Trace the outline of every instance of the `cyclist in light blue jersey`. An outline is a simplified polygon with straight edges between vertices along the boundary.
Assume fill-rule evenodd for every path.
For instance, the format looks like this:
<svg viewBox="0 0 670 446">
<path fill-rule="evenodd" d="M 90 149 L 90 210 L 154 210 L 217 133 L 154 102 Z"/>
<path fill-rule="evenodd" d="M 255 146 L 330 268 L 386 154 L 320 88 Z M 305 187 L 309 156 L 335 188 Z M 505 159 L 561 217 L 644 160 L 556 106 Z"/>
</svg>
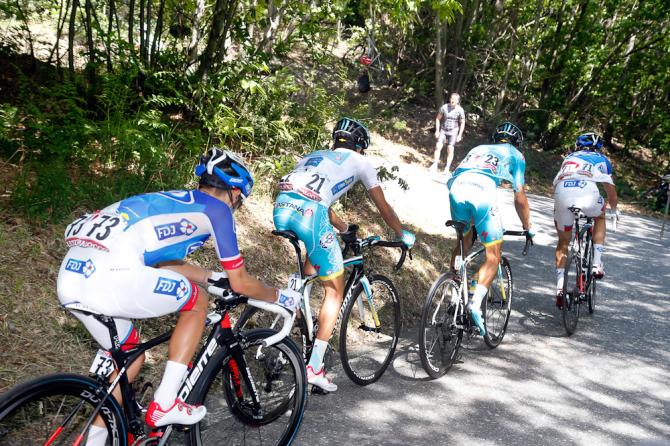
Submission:
<svg viewBox="0 0 670 446">
<path fill-rule="evenodd" d="M 473 224 L 486 250 L 486 259 L 480 268 L 478 275 L 478 282 L 469 309 L 472 319 L 478 327 L 482 336 L 486 333 L 482 320 L 480 306 L 496 274 L 502 253 L 503 227 L 496 203 L 496 189 L 504 181 L 511 183 L 513 187 L 515 208 L 524 229 L 529 231 L 532 237 L 529 205 L 524 189 L 525 160 L 522 154 L 516 147 L 521 147 L 523 135 L 520 129 L 507 121 L 497 127 L 493 137 L 494 144 L 482 145 L 473 148 L 458 166 L 448 184 L 452 220 L 466 222 L 464 248 L 467 252 L 472 245 L 473 237 L 469 235 Z M 458 249 L 458 245 L 452 256 L 452 268 Z"/>
</svg>

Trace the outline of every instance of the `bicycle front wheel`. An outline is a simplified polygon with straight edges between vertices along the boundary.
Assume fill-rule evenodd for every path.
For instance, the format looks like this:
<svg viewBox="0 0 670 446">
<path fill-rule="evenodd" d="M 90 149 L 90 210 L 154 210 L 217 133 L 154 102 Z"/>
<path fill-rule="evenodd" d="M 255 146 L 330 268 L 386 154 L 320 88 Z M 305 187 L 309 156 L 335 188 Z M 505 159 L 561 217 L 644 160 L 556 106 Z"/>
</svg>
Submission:
<svg viewBox="0 0 670 446">
<path fill-rule="evenodd" d="M 596 285 L 597 281 L 592 273 L 593 269 L 593 265 L 594 247 L 590 234 L 587 239 L 589 248 L 587 252 L 588 252 L 587 270 L 586 273 L 588 278 L 587 283 L 587 298 L 588 310 L 590 314 L 594 314 L 596 303 Z"/>
<path fill-rule="evenodd" d="M 509 261 L 506 257 L 502 257 L 498 271 L 493 282 L 490 287 L 483 306 L 483 313 L 486 330 L 484 341 L 489 348 L 495 348 L 501 343 L 507 328 L 511 312 L 511 307 L 513 287 L 511 268 Z"/>
<path fill-rule="evenodd" d="M 297 434 L 303 417 L 307 395 L 305 366 L 299 349 L 288 337 L 273 346 L 262 347 L 263 340 L 277 332 L 267 329 L 259 329 L 241 333 L 241 342 L 247 367 L 254 389 L 250 389 L 241 375 L 246 372 L 240 369 L 228 351 L 221 351 L 211 360 L 221 362 L 221 367 L 211 373 L 197 400 L 207 407 L 207 416 L 189 432 L 189 445 L 289 445 Z M 254 390 L 258 393 L 261 405 L 261 412 L 254 410 L 251 395 Z"/>
<path fill-rule="evenodd" d="M 100 386 L 96 381 L 83 376 L 68 374 L 56 374 L 40 377 L 22 384 L 0 397 L 0 445 L 24 446 L 43 445 L 75 445 L 79 435 L 83 433 L 83 439 L 78 439 L 82 444 L 86 444 L 88 432 L 85 426 L 100 400 Z M 103 419 L 108 432 L 108 437 L 105 444 L 115 446 L 126 445 L 127 437 L 127 426 L 120 407 L 114 398 L 108 398 L 99 412 Z"/>
<path fill-rule="evenodd" d="M 368 385 L 378 380 L 382 375 L 392 360 L 397 344 L 400 333 L 400 304 L 398 294 L 391 280 L 381 275 L 374 275 L 369 277 L 369 287 L 363 278 L 356 287 L 349 301 L 344 309 L 340 330 L 339 345 L 343 369 L 352 381 L 360 385 Z"/>
<path fill-rule="evenodd" d="M 575 262 L 575 256 L 573 252 L 569 252 L 566 261 L 566 266 L 564 274 L 563 291 L 563 296 L 562 319 L 567 335 L 571 335 L 575 332 L 577 325 L 580 311 L 579 290 L 578 284 L 580 273 L 580 267 L 578 263 L 578 258 Z M 577 286 L 568 285 L 570 281 L 569 274 L 574 265 L 575 284 Z"/>
<path fill-rule="evenodd" d="M 438 378 L 446 374 L 456 360 L 463 336 L 463 328 L 457 325 L 457 317 L 458 307 L 461 302 L 459 286 L 455 281 L 451 280 L 447 274 L 441 274 L 431 288 L 425 302 L 422 313 L 419 335 L 419 351 L 422 364 L 427 374 L 433 378 Z"/>
</svg>

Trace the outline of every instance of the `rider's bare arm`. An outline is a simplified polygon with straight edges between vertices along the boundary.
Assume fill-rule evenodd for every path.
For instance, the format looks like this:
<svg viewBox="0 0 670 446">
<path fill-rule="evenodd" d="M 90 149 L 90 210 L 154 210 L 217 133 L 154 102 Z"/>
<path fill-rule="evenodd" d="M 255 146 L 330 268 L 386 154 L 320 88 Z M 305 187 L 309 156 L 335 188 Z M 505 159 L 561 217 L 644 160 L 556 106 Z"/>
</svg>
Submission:
<svg viewBox="0 0 670 446">
<path fill-rule="evenodd" d="M 398 217 L 394 210 L 388 203 L 385 198 L 382 188 L 378 186 L 368 190 L 368 194 L 373 201 L 380 213 L 383 219 L 389 227 L 391 227 L 398 237 L 402 237 L 402 226 Z"/>
<path fill-rule="evenodd" d="M 257 279 L 249 274 L 244 265 L 231 270 L 226 270 L 232 289 L 237 293 L 256 299 L 274 303 L 277 299 L 277 288 L 267 286 Z"/>
<path fill-rule="evenodd" d="M 615 186 L 613 184 L 607 183 L 602 183 L 605 190 L 607 196 L 607 200 L 612 210 L 616 210 L 618 203 L 618 197 Z"/>
<path fill-rule="evenodd" d="M 331 223 L 339 232 L 343 232 L 347 231 L 348 227 L 347 223 L 342 220 L 333 210 L 332 208 L 329 208 L 329 219 Z"/>
<path fill-rule="evenodd" d="M 524 189 L 521 187 L 519 191 L 514 191 L 514 203 L 516 211 L 521 221 L 523 229 L 526 230 L 530 229 L 530 212 L 528 200 Z"/>
</svg>

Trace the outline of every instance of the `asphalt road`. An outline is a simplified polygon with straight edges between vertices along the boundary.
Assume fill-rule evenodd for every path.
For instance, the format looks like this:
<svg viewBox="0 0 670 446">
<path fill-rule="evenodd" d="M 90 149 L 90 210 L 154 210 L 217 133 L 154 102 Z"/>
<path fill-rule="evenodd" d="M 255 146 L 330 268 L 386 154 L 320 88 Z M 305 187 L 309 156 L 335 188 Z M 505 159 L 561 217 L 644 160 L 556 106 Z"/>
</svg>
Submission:
<svg viewBox="0 0 670 446">
<path fill-rule="evenodd" d="M 503 251 L 511 259 L 514 278 L 513 310 L 506 337 L 500 347 L 490 351 L 479 338 L 466 343 L 460 360 L 443 379 L 429 380 L 420 365 L 416 327 L 405 327 L 394 361 L 383 377 L 374 385 L 360 387 L 349 381 L 337 364 L 333 370 L 340 390 L 330 395 L 311 395 L 296 445 L 442 445 L 450 444 L 505 445 L 585 445 L 670 444 L 670 282 L 670 234 L 659 241 L 660 220 L 625 214 L 617 233 L 608 232 L 605 257 L 606 278 L 599 283 L 598 306 L 594 315 L 581 315 L 576 334 L 567 338 L 552 298 L 555 278 L 553 261 L 555 241 L 551 199 L 530 195 L 533 223 L 540 232 L 528 257 L 521 257 L 522 241 L 507 241 Z M 403 219 L 425 227 L 426 231 L 447 234 L 442 225 L 449 213 L 445 186 L 433 181 L 421 167 L 406 165 L 401 172 L 413 187 L 407 192 L 387 186 L 388 198 Z M 500 206 L 508 229 L 520 228 L 509 191 L 499 190 Z"/>
</svg>

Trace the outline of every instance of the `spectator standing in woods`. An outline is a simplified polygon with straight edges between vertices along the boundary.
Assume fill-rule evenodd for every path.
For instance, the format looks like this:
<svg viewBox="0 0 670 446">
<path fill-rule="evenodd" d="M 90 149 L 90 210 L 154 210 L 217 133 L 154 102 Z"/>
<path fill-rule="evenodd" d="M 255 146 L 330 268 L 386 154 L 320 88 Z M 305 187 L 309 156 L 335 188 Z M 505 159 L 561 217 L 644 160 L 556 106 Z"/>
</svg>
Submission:
<svg viewBox="0 0 670 446">
<path fill-rule="evenodd" d="M 461 141 L 465 126 L 465 114 L 463 108 L 459 105 L 461 96 L 457 93 L 452 93 L 449 102 L 444 104 L 439 110 L 435 120 L 435 133 L 436 143 L 434 155 L 434 162 L 430 167 L 430 171 L 437 172 L 441 151 L 446 140 L 447 144 L 448 156 L 444 172 L 446 175 L 450 175 L 450 168 L 454 155 L 454 148 L 456 143 Z"/>
</svg>

